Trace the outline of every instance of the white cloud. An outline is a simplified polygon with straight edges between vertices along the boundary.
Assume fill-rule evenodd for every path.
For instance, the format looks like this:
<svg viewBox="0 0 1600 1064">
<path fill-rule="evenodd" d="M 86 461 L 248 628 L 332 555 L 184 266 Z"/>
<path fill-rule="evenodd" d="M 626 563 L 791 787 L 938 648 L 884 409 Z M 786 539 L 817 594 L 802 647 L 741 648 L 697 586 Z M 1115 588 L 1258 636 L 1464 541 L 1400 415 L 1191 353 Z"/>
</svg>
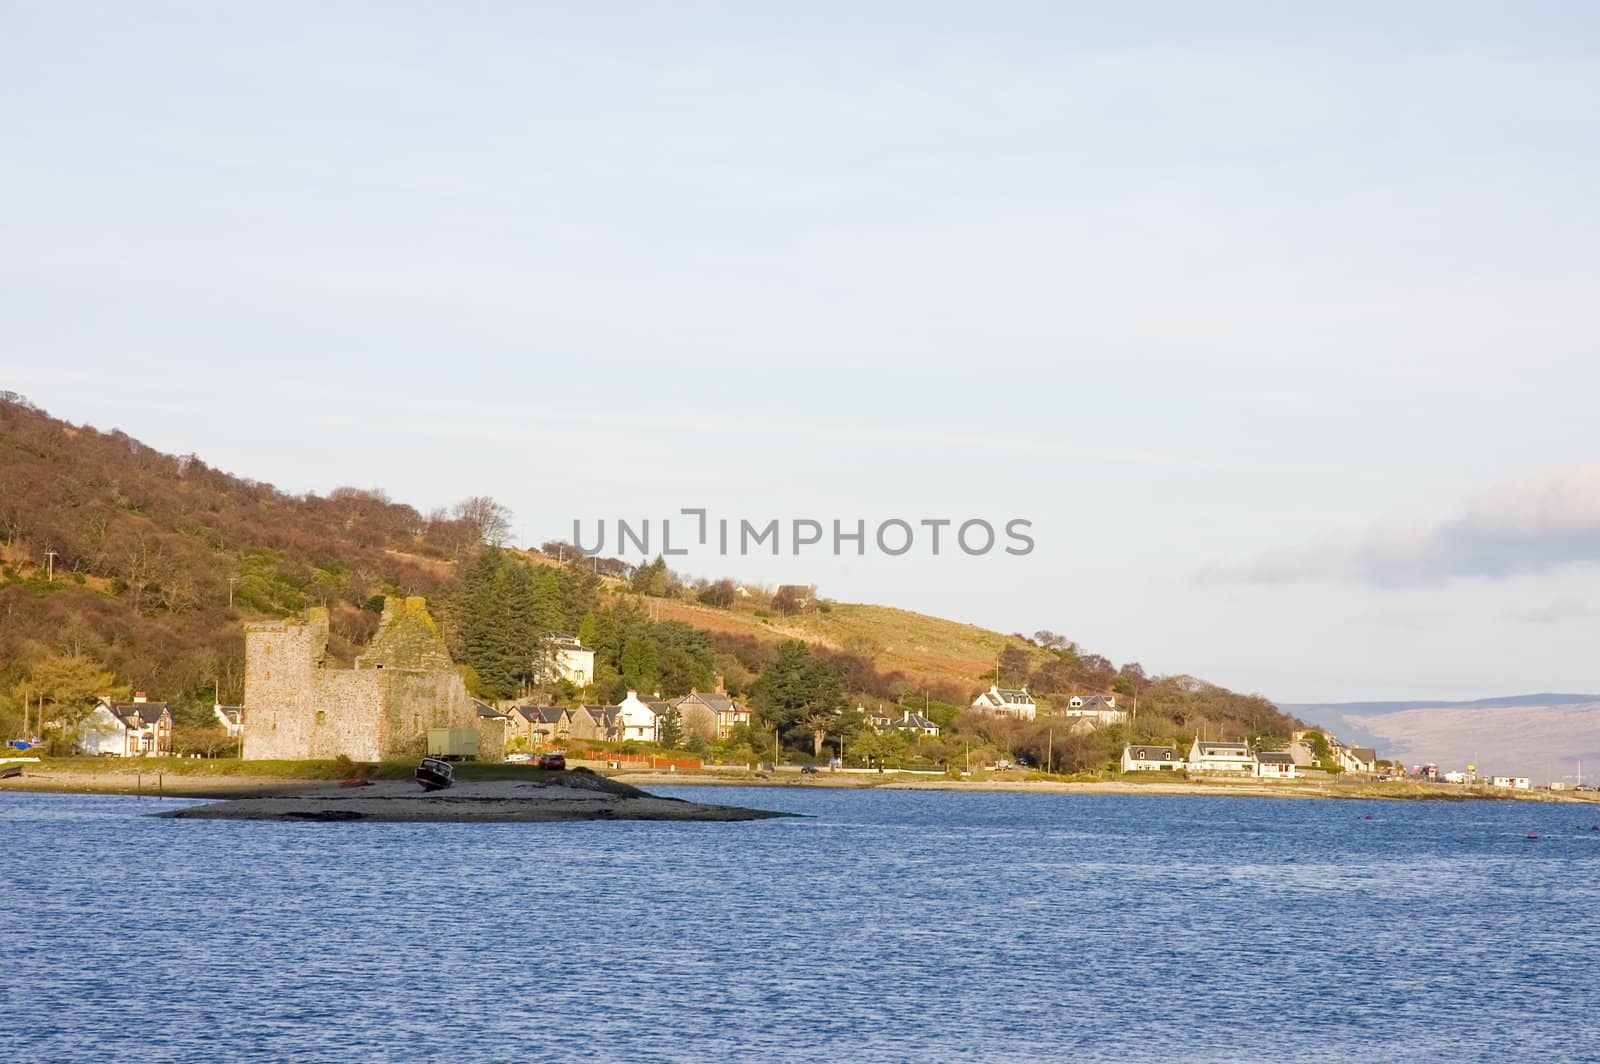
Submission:
<svg viewBox="0 0 1600 1064">
<path fill-rule="evenodd" d="M 1567 564 L 1600 562 L 1600 462 L 1584 462 L 1516 477 L 1496 484 L 1469 502 L 1463 513 L 1438 523 L 1391 521 L 1357 532 L 1331 534 L 1309 544 L 1271 549 L 1244 563 L 1212 570 L 1207 577 L 1263 583 L 1311 579 L 1353 581 L 1382 586 L 1439 584 L 1458 577 L 1498 578 L 1547 571 Z"/>
</svg>

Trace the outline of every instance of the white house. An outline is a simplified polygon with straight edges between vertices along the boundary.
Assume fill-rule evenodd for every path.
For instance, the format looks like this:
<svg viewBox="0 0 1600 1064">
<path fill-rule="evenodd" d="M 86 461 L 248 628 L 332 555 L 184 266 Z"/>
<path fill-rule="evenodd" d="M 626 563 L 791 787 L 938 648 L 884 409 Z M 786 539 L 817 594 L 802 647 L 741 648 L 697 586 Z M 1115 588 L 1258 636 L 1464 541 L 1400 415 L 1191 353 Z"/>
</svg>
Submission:
<svg viewBox="0 0 1600 1064">
<path fill-rule="evenodd" d="M 126 756 L 151 756 L 170 755 L 172 751 L 173 716 L 167 703 L 150 703 L 142 692 L 130 702 L 118 702 L 102 697 L 96 707 L 79 726 L 78 744 L 85 753 L 93 755 Z"/>
<path fill-rule="evenodd" d="M 887 724 L 887 729 L 906 732 L 921 736 L 938 736 L 940 729 L 935 723 L 919 714 L 906 709 L 900 719 Z"/>
<path fill-rule="evenodd" d="M 620 725 L 621 740 L 653 741 L 657 738 L 658 722 L 658 712 L 664 712 L 668 703 L 648 703 L 639 699 L 636 691 L 629 690 L 624 700 L 615 707 Z"/>
<path fill-rule="evenodd" d="M 1341 762 L 1348 772 L 1364 775 L 1371 775 L 1376 773 L 1376 752 L 1373 748 L 1350 747 Z"/>
<path fill-rule="evenodd" d="M 236 706 L 224 706 L 219 703 L 214 703 L 214 716 L 228 735 L 232 737 L 238 737 L 243 733 L 242 715 L 242 707 Z"/>
<path fill-rule="evenodd" d="M 1187 757 L 1185 767 L 1189 774 L 1236 774 L 1255 777 L 1257 762 L 1247 742 L 1206 741 L 1196 738 Z"/>
<path fill-rule="evenodd" d="M 580 688 L 586 687 L 594 680 L 595 650 L 583 648 L 580 640 L 573 636 L 553 636 L 550 641 L 550 671 L 552 679 L 565 680 Z"/>
<path fill-rule="evenodd" d="M 977 711 L 999 716 L 1009 716 L 1021 719 L 1034 720 L 1038 709 L 1035 700 L 1025 689 L 1002 689 L 992 685 L 989 690 L 980 695 L 973 701 L 971 708 Z"/>
<path fill-rule="evenodd" d="M 1175 771 L 1184 765 L 1175 748 L 1169 746 L 1139 745 L 1125 744 L 1121 759 L 1121 768 L 1122 772 L 1147 771 Z"/>
<path fill-rule="evenodd" d="M 1127 713 L 1117 708 L 1114 695 L 1074 695 L 1068 700 L 1067 708 L 1060 714 L 1070 719 L 1089 722 L 1096 726 L 1125 722 Z"/>
<path fill-rule="evenodd" d="M 1497 788 L 1524 790 L 1531 790 L 1531 780 L 1527 777 L 1494 776 L 1491 781 L 1493 786 Z"/>
<path fill-rule="evenodd" d="M 1255 774 L 1258 778 L 1277 779 L 1291 779 L 1297 777 L 1297 765 L 1291 754 L 1286 751 L 1258 751 L 1255 756 Z"/>
</svg>

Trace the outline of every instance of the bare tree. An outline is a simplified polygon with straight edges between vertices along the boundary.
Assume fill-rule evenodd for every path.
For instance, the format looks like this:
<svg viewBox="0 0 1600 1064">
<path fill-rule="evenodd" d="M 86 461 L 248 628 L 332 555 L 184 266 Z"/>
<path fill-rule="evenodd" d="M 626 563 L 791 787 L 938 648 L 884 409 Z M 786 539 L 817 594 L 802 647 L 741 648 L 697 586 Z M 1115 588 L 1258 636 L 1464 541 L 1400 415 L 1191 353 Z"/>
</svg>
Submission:
<svg viewBox="0 0 1600 1064">
<path fill-rule="evenodd" d="M 501 545 L 510 534 L 512 513 L 509 509 L 488 496 L 474 496 L 459 502 L 454 509 L 454 516 L 465 524 L 476 542 L 494 545 Z"/>
</svg>

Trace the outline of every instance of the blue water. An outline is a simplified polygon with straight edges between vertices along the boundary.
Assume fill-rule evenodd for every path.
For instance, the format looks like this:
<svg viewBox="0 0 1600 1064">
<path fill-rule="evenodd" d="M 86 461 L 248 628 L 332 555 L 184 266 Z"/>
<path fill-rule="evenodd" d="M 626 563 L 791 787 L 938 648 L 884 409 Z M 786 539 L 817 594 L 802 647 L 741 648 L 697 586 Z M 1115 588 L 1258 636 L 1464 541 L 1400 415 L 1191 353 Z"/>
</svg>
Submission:
<svg viewBox="0 0 1600 1064">
<path fill-rule="evenodd" d="M 809 818 L 736 824 L 609 823 L 546 825 L 284 824 L 150 819 L 154 799 L 1 794 L 0 1058 L 35 1060 L 984 1060 L 1600 1060 L 1600 830 L 1600 808 L 1492 802 L 1449 804 L 859 791 L 662 788 L 660 793 L 806 813 Z"/>
</svg>

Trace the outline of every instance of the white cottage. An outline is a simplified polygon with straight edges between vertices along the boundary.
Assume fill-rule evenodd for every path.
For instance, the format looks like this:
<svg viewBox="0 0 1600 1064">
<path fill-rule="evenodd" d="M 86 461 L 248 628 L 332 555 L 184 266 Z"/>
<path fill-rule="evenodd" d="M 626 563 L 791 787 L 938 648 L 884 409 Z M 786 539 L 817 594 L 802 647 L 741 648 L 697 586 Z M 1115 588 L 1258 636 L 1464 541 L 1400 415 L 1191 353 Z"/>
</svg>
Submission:
<svg viewBox="0 0 1600 1064">
<path fill-rule="evenodd" d="M 970 706 L 974 710 L 998 716 L 1008 716 L 1020 719 L 1032 720 L 1036 718 L 1037 706 L 1035 701 L 1025 688 L 1015 689 L 1004 689 L 992 685 L 989 690 L 978 696 Z"/>
<path fill-rule="evenodd" d="M 1121 759 L 1121 768 L 1122 772 L 1151 771 L 1167 771 L 1176 772 L 1184 763 L 1174 747 L 1166 746 L 1125 744 Z"/>
<path fill-rule="evenodd" d="M 615 707 L 622 740 L 653 741 L 657 738 L 658 712 L 664 712 L 667 707 L 666 703 L 651 703 L 640 700 L 636 691 L 629 690 L 624 700 Z"/>
<path fill-rule="evenodd" d="M 1189 774 L 1233 774 L 1255 777 L 1257 762 L 1247 742 L 1208 741 L 1195 738 L 1184 767 Z"/>
<path fill-rule="evenodd" d="M 1256 756 L 1256 769 L 1255 774 L 1258 778 L 1277 779 L 1291 779 L 1297 777 L 1297 765 L 1291 754 L 1285 751 L 1257 751 Z"/>
<path fill-rule="evenodd" d="M 104 696 L 79 726 L 78 745 L 83 752 L 90 755 L 123 756 L 159 756 L 172 754 L 173 716 L 167 703 L 150 703 L 143 693 L 135 695 L 131 702 L 115 702 Z"/>
<path fill-rule="evenodd" d="M 1114 695 L 1073 695 L 1060 715 L 1076 721 L 1086 721 L 1096 726 L 1120 723 L 1126 720 L 1127 713 L 1117 707 Z"/>
<path fill-rule="evenodd" d="M 920 736 L 936 737 L 939 733 L 940 729 L 932 720 L 906 709 L 900 719 L 894 721 L 887 725 L 887 730 L 901 731 Z"/>
</svg>

